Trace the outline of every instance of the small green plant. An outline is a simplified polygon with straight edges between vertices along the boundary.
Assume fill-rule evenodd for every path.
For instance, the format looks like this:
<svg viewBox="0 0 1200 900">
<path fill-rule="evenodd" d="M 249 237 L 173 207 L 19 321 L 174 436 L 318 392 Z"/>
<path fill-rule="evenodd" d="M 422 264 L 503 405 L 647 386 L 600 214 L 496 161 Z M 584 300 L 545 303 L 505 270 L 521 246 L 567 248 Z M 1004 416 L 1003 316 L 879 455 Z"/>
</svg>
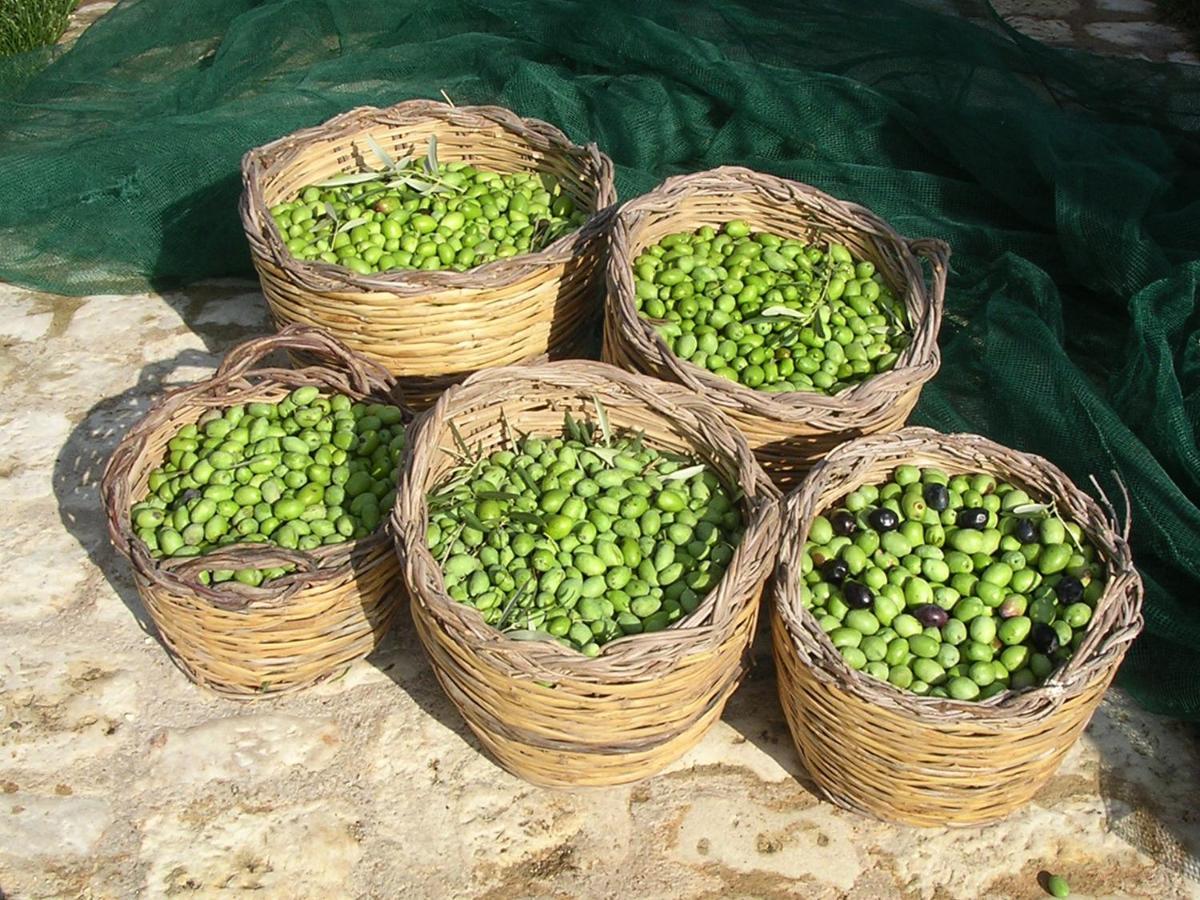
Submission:
<svg viewBox="0 0 1200 900">
<path fill-rule="evenodd" d="M 56 42 L 66 30 L 71 13 L 80 0 L 0 0 L 0 57 L 26 52 Z"/>
</svg>

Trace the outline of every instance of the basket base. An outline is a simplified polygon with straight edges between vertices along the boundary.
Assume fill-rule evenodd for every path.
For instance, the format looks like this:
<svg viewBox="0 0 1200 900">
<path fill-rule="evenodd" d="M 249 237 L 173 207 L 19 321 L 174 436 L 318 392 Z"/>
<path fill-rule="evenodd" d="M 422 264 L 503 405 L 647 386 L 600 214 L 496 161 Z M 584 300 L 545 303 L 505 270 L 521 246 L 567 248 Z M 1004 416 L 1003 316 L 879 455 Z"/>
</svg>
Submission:
<svg viewBox="0 0 1200 900">
<path fill-rule="evenodd" d="M 953 724 L 927 725 L 867 703 L 815 677 L 790 644 L 787 629 L 775 611 L 771 621 L 779 698 L 800 758 L 822 795 L 838 806 L 892 823 L 925 827 L 956 827 L 985 825 L 1002 820 L 1029 802 L 1051 777 L 1086 726 L 1108 686 L 1115 669 L 1063 703 L 1049 719 L 1031 721 L 1024 727 L 967 720 Z"/>
<path fill-rule="evenodd" d="M 468 725 L 497 763 L 508 772 L 532 784 L 559 789 L 606 787 L 633 783 L 658 774 L 699 743 L 711 726 L 720 718 L 729 697 L 738 686 L 735 681 L 711 708 L 684 731 L 667 741 L 645 750 L 602 753 L 592 753 L 549 749 L 510 739 L 477 725 L 464 715 Z M 447 693 L 453 695 L 448 683 L 439 679 Z"/>
<path fill-rule="evenodd" d="M 141 598 L 171 659 L 195 685 L 228 699 L 251 700 L 303 690 L 333 675 L 375 650 L 387 633 L 401 604 L 407 600 L 398 566 L 385 543 L 373 563 L 348 577 L 345 583 L 333 587 L 303 591 L 281 606 L 231 612 L 139 584 Z"/>
<path fill-rule="evenodd" d="M 614 728 L 602 729 L 568 747 L 557 746 L 563 739 L 551 740 L 546 732 L 524 730 L 530 739 L 511 738 L 512 730 L 467 693 L 448 668 L 447 646 L 439 639 L 443 632 L 431 633 L 431 624 L 420 611 L 417 599 L 413 601 L 413 625 L 443 690 L 485 748 L 506 771 L 533 784 L 558 788 L 600 787 L 632 783 L 657 774 L 694 747 L 721 716 L 728 700 L 748 672 L 748 652 L 758 618 L 760 596 L 756 596 L 738 615 L 728 639 L 713 652 L 692 656 L 690 666 L 664 677 L 668 682 L 691 681 L 700 686 L 694 718 L 689 717 L 675 730 L 668 731 L 659 720 L 647 720 L 639 741 L 613 745 Z M 610 694 L 604 699 L 556 716 L 558 731 L 570 734 L 571 722 L 602 720 L 606 714 L 616 717 L 626 734 L 631 733 L 628 711 L 621 696 Z M 521 700 L 511 688 L 498 691 L 509 700 L 502 714 L 512 717 L 522 708 Z M 681 705 L 672 710 L 691 711 L 686 698 L 675 697 Z"/>
</svg>

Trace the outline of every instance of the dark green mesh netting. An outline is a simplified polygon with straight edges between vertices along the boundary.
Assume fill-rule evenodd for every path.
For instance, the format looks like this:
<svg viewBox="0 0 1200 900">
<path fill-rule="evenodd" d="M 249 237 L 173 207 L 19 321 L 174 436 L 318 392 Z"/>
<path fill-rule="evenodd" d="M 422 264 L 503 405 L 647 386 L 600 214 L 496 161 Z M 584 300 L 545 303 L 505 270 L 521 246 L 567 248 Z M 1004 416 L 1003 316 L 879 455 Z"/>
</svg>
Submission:
<svg viewBox="0 0 1200 900">
<path fill-rule="evenodd" d="M 925 391 L 915 420 L 946 430 L 969 429 L 1052 458 L 1081 484 L 1094 472 L 1113 495 L 1115 469 L 1133 494 L 1134 551 L 1147 581 L 1147 630 L 1122 669 L 1121 682 L 1149 709 L 1200 719 L 1200 459 L 1195 431 L 1200 409 L 1200 333 L 1196 307 L 1200 262 L 1200 68 L 1162 66 L 1051 51 L 1003 27 L 982 0 L 958 0 L 949 16 L 926 4 L 853 0 L 632 0 L 625 2 L 554 0 L 123 0 L 68 52 L 0 60 L 0 279 L 65 294 L 130 291 L 252 271 L 236 212 L 239 158 L 249 148 L 358 104 L 384 104 L 446 92 L 458 103 L 496 103 L 557 124 L 577 141 L 595 140 L 617 162 L 619 191 L 625 199 L 676 173 L 734 162 L 797 179 L 876 209 L 908 236 L 941 236 L 954 247 L 941 374 Z"/>
</svg>

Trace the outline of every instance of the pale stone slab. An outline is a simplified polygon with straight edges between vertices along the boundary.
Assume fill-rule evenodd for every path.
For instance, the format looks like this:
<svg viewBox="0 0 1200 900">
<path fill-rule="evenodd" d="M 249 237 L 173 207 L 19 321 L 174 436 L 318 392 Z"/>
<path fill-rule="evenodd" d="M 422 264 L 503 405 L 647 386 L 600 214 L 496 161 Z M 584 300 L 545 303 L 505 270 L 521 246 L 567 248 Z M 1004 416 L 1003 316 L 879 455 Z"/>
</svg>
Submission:
<svg viewBox="0 0 1200 900">
<path fill-rule="evenodd" d="M 113 820 L 113 813 L 108 804 L 99 799 L 71 796 L 41 796 L 17 791 L 0 795 L 0 857 L 30 860 L 40 858 L 64 860 L 86 856 L 94 850 L 104 831 Z"/>
<path fill-rule="evenodd" d="M 1185 48 L 1185 40 L 1182 34 L 1172 27 L 1154 22 L 1091 22 L 1084 26 L 1086 32 L 1092 36 L 1110 43 L 1140 50 L 1180 50 Z"/>
<path fill-rule="evenodd" d="M 1010 16 L 1031 16 L 1042 19 L 1065 18 L 1079 11 L 1080 5 L 1076 0 L 993 0 L 992 4 L 998 14 L 1006 18 Z"/>
<path fill-rule="evenodd" d="M 1014 16 L 1005 19 L 1007 23 L 1028 37 L 1050 44 L 1068 44 L 1073 37 L 1071 26 L 1066 22 L 1060 20 L 1035 18 L 1028 16 Z"/>
<path fill-rule="evenodd" d="M 232 809 L 211 820 L 169 814 L 150 817 L 142 826 L 141 858 L 148 869 L 143 889 L 148 896 L 234 897 L 250 891 L 256 897 L 298 900 L 346 896 L 346 882 L 362 852 L 354 835 L 355 813 L 346 803 L 311 803 L 277 807 Z"/>
<path fill-rule="evenodd" d="M 283 715 L 261 714 L 222 718 L 186 728 L 169 730 L 154 739 L 153 778 L 156 783 L 193 784 L 216 780 L 267 780 L 283 774 L 293 766 L 309 771 L 318 771 L 328 766 L 341 747 L 341 739 L 336 725 L 328 720 L 315 720 Z"/>
<path fill-rule="evenodd" d="M 1095 0 L 1096 7 L 1106 11 L 1137 15 L 1152 18 L 1155 13 L 1155 4 L 1150 0 Z"/>
</svg>

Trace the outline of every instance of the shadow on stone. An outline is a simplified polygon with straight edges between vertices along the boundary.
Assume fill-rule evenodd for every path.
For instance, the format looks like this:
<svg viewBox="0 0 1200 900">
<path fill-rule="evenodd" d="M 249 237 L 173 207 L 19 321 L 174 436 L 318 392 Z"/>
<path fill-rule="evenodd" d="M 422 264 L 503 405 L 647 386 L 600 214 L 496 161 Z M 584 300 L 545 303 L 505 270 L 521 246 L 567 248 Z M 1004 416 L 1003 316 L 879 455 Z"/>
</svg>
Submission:
<svg viewBox="0 0 1200 900">
<path fill-rule="evenodd" d="M 154 633 L 136 590 L 129 563 L 112 546 L 108 537 L 106 513 L 99 494 L 99 483 L 112 452 L 130 428 L 143 418 L 156 397 L 165 390 L 183 383 L 170 380 L 170 375 L 184 366 L 210 366 L 212 358 L 202 350 L 185 350 L 168 359 L 149 364 L 143 369 L 135 386 L 117 396 L 104 399 L 92 407 L 70 434 L 55 462 L 52 482 L 62 524 L 87 552 L 92 563 L 104 574 L 110 585 L 146 632 Z"/>
<path fill-rule="evenodd" d="M 389 634 L 367 660 L 387 676 L 417 704 L 423 712 L 460 737 L 476 752 L 486 757 L 494 765 L 498 765 L 484 749 L 439 684 L 414 628 L 408 599 L 406 594 L 402 599 Z"/>
<path fill-rule="evenodd" d="M 771 647 L 770 625 L 765 615 L 761 615 L 751 649 L 752 666 L 739 687 L 727 703 L 722 719 L 793 778 L 800 787 L 824 801 L 810 775 L 804 766 L 791 736 L 783 710 L 778 700 L 776 670 Z"/>
<path fill-rule="evenodd" d="M 265 308 L 252 303 L 253 284 L 241 282 L 196 285 L 183 292 L 163 293 L 162 300 L 177 311 L 186 326 L 204 342 L 205 349 L 185 349 L 144 366 L 135 385 L 120 394 L 103 399 L 91 407 L 69 435 L 54 463 L 52 485 L 63 526 L 80 544 L 146 633 L 155 633 L 138 598 L 129 564 L 109 543 L 105 513 L 99 494 L 99 482 L 113 450 L 124 436 L 167 390 L 191 383 L 213 369 L 230 346 L 269 330 Z M 184 369 L 200 370 L 182 377 L 175 374 Z"/>
<path fill-rule="evenodd" d="M 1149 729 L 1143 713 L 1123 694 L 1110 692 L 1087 728 L 1102 756 L 1098 775 L 1100 796 L 1103 801 L 1108 830 L 1161 865 L 1200 883 L 1200 820 L 1196 817 L 1195 796 L 1189 796 L 1185 785 L 1177 792 L 1163 791 L 1173 772 L 1184 778 L 1197 759 L 1166 758 L 1163 754 L 1164 746 L 1200 748 L 1200 727 L 1195 723 L 1162 721 Z M 1164 736 L 1162 729 L 1180 733 Z"/>
</svg>

